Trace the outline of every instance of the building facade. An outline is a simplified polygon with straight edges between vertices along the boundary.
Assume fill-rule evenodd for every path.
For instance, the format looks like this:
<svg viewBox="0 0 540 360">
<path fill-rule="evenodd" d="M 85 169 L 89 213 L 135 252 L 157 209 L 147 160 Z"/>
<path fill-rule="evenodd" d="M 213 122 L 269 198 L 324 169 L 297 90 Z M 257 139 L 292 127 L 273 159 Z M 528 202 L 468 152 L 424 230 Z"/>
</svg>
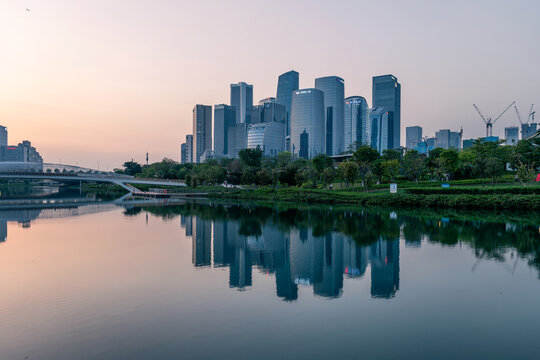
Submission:
<svg viewBox="0 0 540 360">
<path fill-rule="evenodd" d="M 212 107 L 205 105 L 196 105 L 193 110 L 193 162 L 198 163 L 200 162 L 200 158 L 205 150 L 212 150 Z"/>
<path fill-rule="evenodd" d="M 186 143 L 185 141 L 186 147 L 186 158 L 185 163 L 193 163 L 193 135 L 191 134 L 187 135 L 186 136 Z"/>
<path fill-rule="evenodd" d="M 519 139 L 519 128 L 517 127 L 506 127 L 505 130 L 505 144 L 508 145 L 516 145 Z"/>
<path fill-rule="evenodd" d="M 375 149 L 381 153 L 385 150 L 389 149 L 389 112 L 383 107 L 377 107 L 370 110 L 371 133 L 371 137 L 370 142 L 372 148 Z"/>
<path fill-rule="evenodd" d="M 459 150 L 461 149 L 461 134 L 458 132 L 450 132 L 449 143 L 449 148 L 453 148 Z"/>
<path fill-rule="evenodd" d="M 406 128 L 406 146 L 407 150 L 414 149 L 418 146 L 418 144 L 422 142 L 422 127 L 418 126 L 412 126 Z"/>
<path fill-rule="evenodd" d="M 235 107 L 223 104 L 219 104 L 214 106 L 214 150 L 216 154 L 221 155 L 228 155 L 229 153 L 228 135 L 229 129 L 234 128 L 236 124 L 236 111 Z"/>
<path fill-rule="evenodd" d="M 438 148 L 449 149 L 450 139 L 450 130 L 446 129 L 443 129 L 436 132 L 435 141 L 435 147 Z"/>
<path fill-rule="evenodd" d="M 290 137 L 292 154 L 306 158 L 312 158 L 321 153 L 325 153 L 325 124 L 324 101 L 324 93 L 320 90 L 312 88 L 299 90 L 293 92 L 291 107 L 291 133 Z"/>
<path fill-rule="evenodd" d="M 345 99 L 344 110 L 344 147 L 345 151 L 354 151 L 356 145 L 370 145 L 370 130 L 369 109 L 366 99 L 360 96 L 353 96 Z"/>
<path fill-rule="evenodd" d="M 0 147 L 6 147 L 8 144 L 8 135 L 7 128 L 5 127 L 0 125 Z"/>
<path fill-rule="evenodd" d="M 186 147 L 186 143 L 182 143 L 180 149 L 180 162 L 181 164 L 185 164 L 187 163 L 186 160 L 187 156 Z"/>
<path fill-rule="evenodd" d="M 335 76 L 328 76 L 315 79 L 315 88 L 321 90 L 324 94 L 325 130 L 325 138 L 326 154 L 330 156 L 340 154 L 345 150 L 344 145 L 344 82 L 342 78 Z"/>
<path fill-rule="evenodd" d="M 236 113 L 236 123 L 250 123 L 250 113 L 253 106 L 253 86 L 248 84 L 244 82 L 238 82 L 240 83 L 230 85 L 230 105 L 235 107 Z"/>
<path fill-rule="evenodd" d="M 285 150 L 285 122 L 262 122 L 264 123 L 253 124 L 249 126 L 247 137 L 247 148 L 254 149 L 258 147 L 262 150 L 264 156 L 275 156 Z"/>
<path fill-rule="evenodd" d="M 286 136 L 290 136 L 290 126 L 291 110 L 292 96 L 293 92 L 299 89 L 299 73 L 293 70 L 292 70 L 279 76 L 278 81 L 276 97 L 276 102 L 286 107 L 286 113 L 287 117 L 286 122 Z"/>
<path fill-rule="evenodd" d="M 388 121 L 389 125 L 388 136 L 388 148 L 395 149 L 400 147 L 401 110 L 401 86 L 396 77 L 392 75 L 385 75 L 373 77 L 372 92 L 373 100 L 373 108 L 380 107 L 386 108 L 388 112 Z"/>
</svg>

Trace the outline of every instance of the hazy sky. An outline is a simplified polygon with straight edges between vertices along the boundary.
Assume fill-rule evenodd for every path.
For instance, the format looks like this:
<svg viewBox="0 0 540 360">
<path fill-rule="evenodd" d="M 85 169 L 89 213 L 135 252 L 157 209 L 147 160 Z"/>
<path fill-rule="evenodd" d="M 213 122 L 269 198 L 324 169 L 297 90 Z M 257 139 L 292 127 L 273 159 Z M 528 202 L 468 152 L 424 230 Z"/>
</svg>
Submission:
<svg viewBox="0 0 540 360">
<path fill-rule="evenodd" d="M 37 146 L 46 162 L 70 163 L 111 169 L 132 158 L 142 162 L 148 150 L 151 162 L 167 157 L 179 160 L 179 145 L 192 130 L 192 108 L 197 103 L 210 104 L 229 103 L 229 84 L 244 81 L 254 85 L 254 100 L 275 95 L 278 75 L 291 69 L 300 72 L 300 87 L 313 87 L 315 76 L 338 75 L 345 79 L 346 96 L 362 95 L 371 103 L 371 76 L 393 73 L 402 85 L 402 145 L 406 126 L 421 125 L 428 136 L 443 127 L 458 130 L 463 125 L 465 138 L 483 136 L 486 129 L 471 104 L 475 103 L 486 113 L 494 115 L 515 99 L 524 116 L 532 102 L 540 104 L 540 1 L 455 1 L 339 1 L 335 0 L 281 1 L 86 0 L 0 0 L 0 124 L 8 127 L 11 145 L 28 138 Z M 513 108 L 495 124 L 493 134 L 503 136 L 505 126 L 518 124 Z"/>
</svg>

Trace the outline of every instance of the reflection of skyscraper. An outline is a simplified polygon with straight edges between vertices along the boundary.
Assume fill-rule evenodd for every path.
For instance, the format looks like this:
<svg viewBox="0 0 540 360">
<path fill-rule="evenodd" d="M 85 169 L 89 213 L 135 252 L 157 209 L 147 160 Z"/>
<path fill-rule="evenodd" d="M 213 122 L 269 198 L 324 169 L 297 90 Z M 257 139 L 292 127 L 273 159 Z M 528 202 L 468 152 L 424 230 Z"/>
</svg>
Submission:
<svg viewBox="0 0 540 360">
<path fill-rule="evenodd" d="M 234 262 L 230 265 L 229 282 L 230 287 L 242 288 L 252 285 L 252 269 L 250 260 L 248 252 L 246 248 L 234 248 Z"/>
<path fill-rule="evenodd" d="M 324 255 L 321 270 L 321 277 L 320 281 L 314 283 L 314 293 L 317 295 L 327 297 L 340 297 L 343 284 L 343 278 L 342 274 L 343 266 L 343 235 L 333 232 L 327 234 L 321 243 L 324 245 Z"/>
<path fill-rule="evenodd" d="M 291 270 L 290 247 L 290 241 L 289 237 L 286 237 L 284 247 L 283 257 L 283 261 L 276 269 L 276 288 L 277 296 L 282 298 L 285 300 L 296 300 L 298 297 L 298 288 L 293 279 Z"/>
<path fill-rule="evenodd" d="M 343 248 L 343 273 L 347 276 L 351 278 L 359 277 L 363 276 L 367 268 L 368 262 L 368 252 L 366 246 L 360 246 L 356 244 L 353 240 L 348 240 L 350 241 L 345 241 Z"/>
<path fill-rule="evenodd" d="M 6 241 L 7 239 L 7 221 L 5 220 L 0 220 L 0 243 L 2 243 Z"/>
<path fill-rule="evenodd" d="M 383 240 L 381 239 L 370 246 L 371 272 L 371 295 L 375 298 L 390 298 L 394 297 L 397 290 L 399 290 L 399 239 L 393 240 Z"/>
<path fill-rule="evenodd" d="M 201 266 L 209 266 L 211 263 L 211 227 L 212 223 L 210 221 L 201 219 L 201 218 L 194 219 L 195 223 L 195 231 L 192 240 L 192 262 L 196 267 Z"/>
</svg>

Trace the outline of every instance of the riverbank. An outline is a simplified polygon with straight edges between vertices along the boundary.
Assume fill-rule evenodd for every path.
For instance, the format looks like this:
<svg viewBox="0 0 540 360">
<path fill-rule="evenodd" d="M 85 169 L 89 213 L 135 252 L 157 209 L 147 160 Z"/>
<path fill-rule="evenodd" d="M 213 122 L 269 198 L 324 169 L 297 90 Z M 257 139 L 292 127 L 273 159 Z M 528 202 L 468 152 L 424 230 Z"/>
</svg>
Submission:
<svg viewBox="0 0 540 360">
<path fill-rule="evenodd" d="M 431 193 L 423 194 L 403 192 L 392 194 L 386 191 L 372 192 L 372 193 L 331 190 L 290 188 L 272 188 L 264 187 L 256 189 L 229 189 L 208 193 L 208 197 L 237 200 L 250 200 L 281 201 L 314 204 L 347 204 L 371 207 L 430 208 L 452 209 L 511 210 L 522 210 L 532 211 L 540 210 L 540 196 L 538 192 L 529 194 L 496 192 L 490 194 L 488 189 L 483 194 L 480 189 L 477 194 L 465 193 L 451 193 L 450 191 L 442 193 Z"/>
</svg>

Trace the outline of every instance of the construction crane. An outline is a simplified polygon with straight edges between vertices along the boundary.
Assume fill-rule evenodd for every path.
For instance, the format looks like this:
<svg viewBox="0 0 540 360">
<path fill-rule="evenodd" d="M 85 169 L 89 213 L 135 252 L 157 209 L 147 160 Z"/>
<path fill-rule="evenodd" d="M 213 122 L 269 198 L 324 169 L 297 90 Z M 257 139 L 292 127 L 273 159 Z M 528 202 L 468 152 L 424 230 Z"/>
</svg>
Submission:
<svg viewBox="0 0 540 360">
<path fill-rule="evenodd" d="M 494 119 L 490 117 L 486 117 L 480 110 L 477 106 L 476 104 L 472 104 L 486 125 L 486 137 L 488 137 L 492 136 L 492 129 L 493 125 L 503 114 L 515 104 L 514 100 L 510 105 L 506 107 L 504 111 L 498 116 Z"/>
<path fill-rule="evenodd" d="M 526 138 L 528 136 L 529 132 L 529 123 L 532 118 L 532 123 L 534 123 L 534 119 L 535 111 L 533 111 L 534 104 L 531 104 L 531 106 L 526 121 L 523 121 L 523 120 L 518 109 L 516 105 L 514 105 L 514 106 L 518 120 L 521 126 L 521 131 L 522 139 Z"/>
</svg>

